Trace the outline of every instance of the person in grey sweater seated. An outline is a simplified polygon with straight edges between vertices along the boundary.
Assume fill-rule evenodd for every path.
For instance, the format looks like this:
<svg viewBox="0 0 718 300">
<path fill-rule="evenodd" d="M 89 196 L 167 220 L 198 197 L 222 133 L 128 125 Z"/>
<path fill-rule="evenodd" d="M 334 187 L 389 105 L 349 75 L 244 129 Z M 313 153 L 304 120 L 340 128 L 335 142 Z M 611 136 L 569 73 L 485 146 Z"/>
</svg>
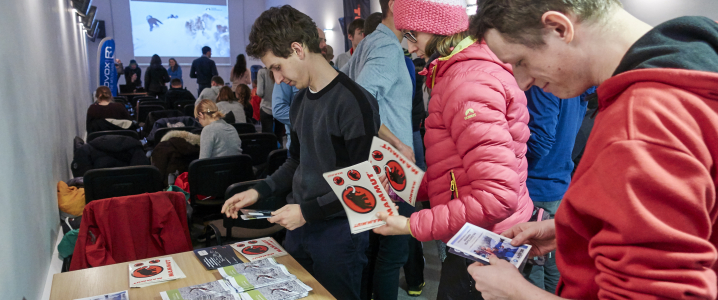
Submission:
<svg viewBox="0 0 718 300">
<path fill-rule="evenodd" d="M 200 137 L 200 152 L 199 159 L 236 155 L 242 154 L 241 141 L 235 128 L 222 120 L 224 116 L 218 109 L 215 103 L 210 100 L 204 99 L 195 107 L 195 116 L 204 128 Z"/>
<path fill-rule="evenodd" d="M 219 91 L 224 85 L 224 80 L 219 76 L 214 76 L 211 80 L 211 88 L 205 88 L 200 94 L 195 103 L 196 107 L 202 99 L 208 99 L 215 103 L 218 96 Z"/>
<path fill-rule="evenodd" d="M 216 104 L 219 110 L 222 114 L 226 115 L 230 112 L 232 112 L 235 119 L 235 123 L 246 123 L 246 118 L 244 109 L 244 105 L 238 101 L 236 94 L 232 91 L 230 87 L 225 86 L 220 89 L 220 91 L 216 101 Z M 240 86 L 244 85 L 245 88 L 247 86 L 241 83 Z"/>
</svg>

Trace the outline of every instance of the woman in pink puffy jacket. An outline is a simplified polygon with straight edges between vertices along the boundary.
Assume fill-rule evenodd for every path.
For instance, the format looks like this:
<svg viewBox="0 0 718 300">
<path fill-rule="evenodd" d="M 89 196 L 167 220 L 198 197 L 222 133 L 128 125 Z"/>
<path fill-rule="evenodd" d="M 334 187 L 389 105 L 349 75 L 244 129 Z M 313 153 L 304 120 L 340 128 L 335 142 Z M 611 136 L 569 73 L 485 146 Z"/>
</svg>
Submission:
<svg viewBox="0 0 718 300">
<path fill-rule="evenodd" d="M 418 200 L 430 200 L 432 209 L 416 212 L 409 218 L 399 216 L 385 217 L 387 225 L 374 230 L 382 235 L 411 234 L 421 241 L 440 240 L 447 242 L 467 222 L 499 234 L 516 224 L 529 221 L 533 208 L 525 183 L 527 178 L 526 143 L 530 134 L 528 126 L 529 118 L 525 95 L 514 79 L 511 66 L 502 63 L 482 41 L 475 41 L 467 34 L 468 20 L 465 0 L 396 0 L 393 9 L 396 28 L 403 31 L 409 42 L 409 50 L 421 57 L 438 56 L 424 70 L 431 93 L 425 136 L 427 170 L 418 194 Z M 473 262 L 449 253 L 442 266 L 438 299 L 482 299 L 466 269 Z"/>
</svg>

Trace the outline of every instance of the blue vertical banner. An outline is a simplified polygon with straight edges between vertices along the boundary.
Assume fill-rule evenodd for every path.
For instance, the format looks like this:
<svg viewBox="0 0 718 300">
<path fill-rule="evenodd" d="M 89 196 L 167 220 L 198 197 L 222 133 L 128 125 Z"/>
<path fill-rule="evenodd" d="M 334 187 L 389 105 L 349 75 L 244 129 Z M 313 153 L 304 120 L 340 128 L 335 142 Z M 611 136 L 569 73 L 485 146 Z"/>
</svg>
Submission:
<svg viewBox="0 0 718 300">
<path fill-rule="evenodd" d="M 115 67 L 115 41 L 110 37 L 106 37 L 99 43 L 98 54 L 98 64 L 99 68 L 98 77 L 98 86 L 106 86 L 110 88 L 113 96 L 117 96 L 117 71 Z"/>
<path fill-rule="evenodd" d="M 351 47 L 351 43 L 348 38 L 347 32 L 346 31 L 352 21 L 359 18 L 366 19 L 370 14 L 370 0 L 343 0 L 344 10 L 344 15 L 342 27 L 345 43 L 345 50 L 343 51 L 348 51 Z"/>
</svg>

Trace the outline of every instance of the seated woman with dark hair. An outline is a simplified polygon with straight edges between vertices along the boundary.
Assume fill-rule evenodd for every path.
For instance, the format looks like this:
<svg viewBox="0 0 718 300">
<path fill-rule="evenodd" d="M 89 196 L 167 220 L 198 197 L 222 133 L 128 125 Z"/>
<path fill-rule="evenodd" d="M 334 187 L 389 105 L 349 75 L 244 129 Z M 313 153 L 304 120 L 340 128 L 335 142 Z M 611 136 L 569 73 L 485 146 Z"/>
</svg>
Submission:
<svg viewBox="0 0 718 300">
<path fill-rule="evenodd" d="M 242 153 L 241 144 L 238 133 L 234 127 L 228 124 L 223 120 L 224 114 L 220 112 L 215 103 L 207 99 L 203 99 L 195 108 L 195 116 L 200 123 L 204 127 L 200 137 L 200 159 L 234 155 L 238 155 Z"/>
<path fill-rule="evenodd" d="M 93 130 L 93 121 L 98 120 L 105 120 L 109 119 L 118 120 L 126 120 L 130 123 L 130 116 L 127 110 L 123 104 L 115 102 L 113 100 L 111 92 L 109 88 L 105 86 L 101 86 L 96 89 L 95 96 L 95 102 L 91 104 L 87 111 L 86 122 L 86 129 L 88 133 L 99 130 Z M 114 124 L 120 126 L 115 122 L 109 122 Z"/>
<path fill-rule="evenodd" d="M 234 113 L 235 123 L 246 123 L 246 118 L 245 111 L 243 103 L 239 102 L 235 94 L 230 87 L 225 86 L 220 89 L 218 96 L 216 104 L 220 112 L 225 115 L 230 112 Z M 247 87 L 244 83 L 239 85 Z"/>
</svg>

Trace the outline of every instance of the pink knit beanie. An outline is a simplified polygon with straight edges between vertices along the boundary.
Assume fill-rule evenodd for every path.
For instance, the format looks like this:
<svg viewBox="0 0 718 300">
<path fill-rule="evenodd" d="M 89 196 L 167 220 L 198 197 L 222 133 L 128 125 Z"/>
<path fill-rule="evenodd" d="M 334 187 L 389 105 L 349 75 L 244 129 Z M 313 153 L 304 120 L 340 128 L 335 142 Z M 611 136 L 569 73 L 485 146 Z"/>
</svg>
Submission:
<svg viewBox="0 0 718 300">
<path fill-rule="evenodd" d="M 468 30 L 468 16 L 466 10 L 467 5 L 466 0 L 395 0 L 394 7 L 394 20 L 396 28 L 400 30 L 410 30 L 448 36 Z"/>
</svg>

